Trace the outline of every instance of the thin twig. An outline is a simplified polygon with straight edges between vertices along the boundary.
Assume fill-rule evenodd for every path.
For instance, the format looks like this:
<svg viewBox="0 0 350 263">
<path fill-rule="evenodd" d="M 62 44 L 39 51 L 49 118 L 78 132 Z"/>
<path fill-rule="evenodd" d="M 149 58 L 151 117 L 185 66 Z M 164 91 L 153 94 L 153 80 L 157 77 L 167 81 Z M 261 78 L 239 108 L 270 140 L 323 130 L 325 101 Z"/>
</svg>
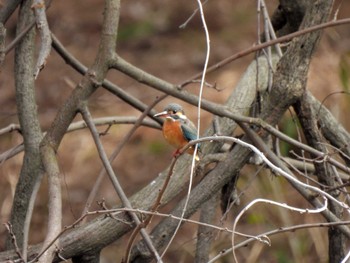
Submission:
<svg viewBox="0 0 350 263">
<path fill-rule="evenodd" d="M 0 23 L 4 24 L 2 25 L 6 24 L 6 23 L 18 6 L 21 2 L 21 0 L 4 0 L 1 2 L 0 15 Z"/>
<path fill-rule="evenodd" d="M 324 205 L 322 207 L 313 209 L 303 209 L 278 202 L 266 199 L 259 198 L 254 200 L 251 202 L 246 206 L 242 210 L 236 217 L 233 224 L 232 231 L 232 236 L 231 240 L 232 244 L 232 251 L 234 259 L 234 262 L 238 262 L 235 252 L 234 243 L 234 239 L 235 235 L 234 233 L 238 222 L 245 212 L 249 209 L 254 205 L 258 203 L 265 203 L 273 205 L 287 209 L 301 213 L 321 213 L 321 212 L 326 210 L 328 205 L 327 197 L 323 197 L 324 201 Z M 259 238 L 258 240 L 269 245 L 271 244 L 271 243 L 268 237 L 260 236 L 264 238 Z"/>
<path fill-rule="evenodd" d="M 11 238 L 11 240 L 14 246 L 15 250 L 16 253 L 19 258 L 24 262 L 26 262 L 26 261 L 23 257 L 18 246 L 15 234 L 13 232 L 12 228 L 12 224 L 9 222 L 5 223 L 2 224 L 6 227 L 6 228 Z"/>
<path fill-rule="evenodd" d="M 271 22 L 270 16 L 268 15 L 265 0 L 260 0 L 260 3 L 264 10 L 264 15 L 266 20 L 268 24 L 269 33 L 271 38 L 274 39 L 276 39 L 277 38 L 275 32 L 275 31 Z M 279 43 L 277 43 L 274 45 L 276 50 L 279 57 L 282 57 L 283 55 L 281 48 Z M 266 12 L 266 16 L 265 14 Z"/>
<path fill-rule="evenodd" d="M 0 136 L 6 134 L 6 133 L 10 133 L 14 131 L 22 132 L 21 131 L 20 125 L 16 124 L 11 124 L 6 127 L 1 129 L 0 130 Z"/>
<path fill-rule="evenodd" d="M 259 155 L 265 164 L 273 171 L 277 174 L 281 175 L 285 178 L 292 182 L 297 184 L 320 195 L 320 196 L 324 196 L 333 201 L 341 207 L 345 209 L 350 213 L 350 207 L 344 203 L 338 200 L 334 197 L 326 192 L 314 186 L 306 184 L 300 181 L 296 178 L 281 168 L 272 163 L 258 148 L 253 145 L 234 137 L 224 136 L 210 136 L 206 137 L 203 137 L 197 140 L 191 141 L 180 150 L 185 151 L 190 147 L 202 142 L 209 141 L 225 141 L 234 142 L 244 147 L 246 147 L 253 151 L 255 154 Z"/>
<path fill-rule="evenodd" d="M 154 214 L 158 209 L 161 204 L 161 200 L 165 191 L 166 190 L 172 176 L 175 165 L 180 156 L 184 153 L 180 151 L 180 154 L 175 156 L 174 157 L 169 167 L 169 170 L 162 187 L 159 192 L 155 201 L 150 210 L 151 214 L 144 220 L 142 225 L 138 225 L 134 230 L 129 239 L 125 255 L 125 262 L 128 263 L 132 245 L 137 235 L 142 228 L 146 228 L 149 225 L 153 218 Z"/>
<path fill-rule="evenodd" d="M 145 118 L 154 107 L 158 103 L 165 98 L 165 94 L 155 100 L 151 105 L 146 108 L 146 109 L 134 123 L 133 127 L 131 129 L 125 136 L 115 149 L 109 158 L 109 162 L 111 163 L 114 161 L 131 137 L 135 132 L 144 122 Z M 106 170 L 102 168 L 99 173 L 99 174 L 91 191 L 88 197 L 82 214 L 84 214 L 89 210 L 90 206 L 95 198 L 96 195 L 101 183 L 103 178 L 104 178 Z"/>
<path fill-rule="evenodd" d="M 16 35 L 16 37 L 5 49 L 5 54 L 7 54 L 16 46 L 18 42 L 20 42 L 27 33 L 33 28 L 36 23 L 36 21 L 34 20 L 28 24 L 20 33 Z M 48 10 L 51 4 L 52 0 L 49 0 L 47 3 L 47 8 Z"/>
<path fill-rule="evenodd" d="M 307 152 L 315 155 L 321 158 L 325 161 L 327 161 L 338 168 L 345 172 L 350 174 L 350 168 L 344 165 L 333 158 L 332 158 L 326 154 L 313 148 L 290 137 L 271 126 L 270 125 L 266 125 L 261 123 L 262 124 L 262 128 L 269 132 L 273 135 L 276 136 L 283 141 L 295 146 Z M 253 123 L 258 125 L 259 120 L 254 121 L 253 119 Z"/>
<path fill-rule="evenodd" d="M 260 239 L 260 238 L 265 237 L 273 236 L 279 234 L 287 232 L 295 232 L 296 230 L 309 228 L 328 227 L 332 227 L 342 225 L 350 225 L 350 221 L 343 221 L 341 222 L 337 222 L 313 223 L 297 225 L 286 227 L 280 227 L 276 229 L 260 234 L 248 239 L 243 241 L 239 243 L 234 246 L 234 249 L 239 249 L 237 248 L 245 247 L 250 243 Z M 219 254 L 210 260 L 208 263 L 212 263 L 217 261 L 220 258 L 232 252 L 233 248 L 231 246 L 230 248 L 221 250 Z"/>
<path fill-rule="evenodd" d="M 273 66 L 272 59 L 271 46 L 269 46 L 265 49 L 267 49 L 267 53 L 266 55 L 269 67 L 268 68 L 268 81 L 267 90 L 270 91 L 272 91 L 271 90 L 273 79 L 272 80 L 273 74 Z M 269 37 L 271 36 L 269 28 L 269 15 L 267 11 L 266 7 L 262 1 L 260 2 L 263 13 L 264 23 L 264 25 L 265 41 L 268 42 L 272 39 Z"/>
<path fill-rule="evenodd" d="M 331 148 L 332 149 L 333 149 L 332 153 L 329 155 L 334 155 L 336 153 L 340 155 L 345 160 L 350 161 L 350 156 L 345 153 L 341 148 L 336 148 L 338 147 L 334 146 L 331 144 L 324 142 L 319 142 L 319 143 Z"/>
<path fill-rule="evenodd" d="M 195 9 L 191 15 L 184 23 L 179 26 L 179 28 L 184 29 L 187 25 L 193 18 L 196 15 L 200 8 L 196 8 L 198 9 Z M 208 1 L 209 0 L 204 0 L 202 4 L 203 5 L 205 5 Z"/>
<path fill-rule="evenodd" d="M 341 0 L 338 4 L 337 8 L 336 8 L 334 13 L 333 20 L 336 20 L 338 16 L 339 11 L 343 3 L 343 0 Z"/>
<path fill-rule="evenodd" d="M 110 163 L 104 150 L 99 136 L 96 128 L 92 121 L 92 118 L 88 109 L 86 105 L 82 104 L 80 109 L 81 115 L 82 113 L 83 118 L 90 130 L 95 143 L 102 162 L 105 168 L 114 188 L 121 200 L 124 206 L 128 208 L 132 208 L 131 204 L 119 182 L 115 175 Z M 147 246 L 156 259 L 161 263 L 161 259 L 145 229 L 141 229 L 141 234 Z M 136 213 L 129 212 L 130 215 L 136 225 L 142 224 Z"/>
<path fill-rule="evenodd" d="M 33 21 L 25 27 L 19 34 L 17 34 L 16 38 L 7 46 L 6 46 L 5 50 L 5 54 L 8 54 L 23 38 L 34 26 L 35 25 L 35 21 Z"/>
<path fill-rule="evenodd" d="M 279 43 L 283 43 L 289 41 L 294 38 L 303 35 L 316 31 L 327 28 L 350 23 L 350 18 L 341 19 L 336 21 L 331 21 L 314 26 L 283 36 L 272 40 L 268 42 L 265 42 L 259 45 L 256 45 L 239 52 L 231 56 L 208 68 L 207 73 L 212 72 L 237 59 L 257 51 L 265 48 Z M 179 85 L 180 88 L 184 87 L 194 79 L 200 78 L 203 72 L 200 72 L 190 78 Z"/>
<path fill-rule="evenodd" d="M 119 98 L 139 111 L 144 112 L 147 107 L 148 106 L 135 97 L 126 92 L 121 88 L 114 84 L 110 80 L 104 79 L 102 83 L 102 87 L 103 87 L 110 92 L 115 95 Z M 81 74 L 84 75 L 87 71 L 87 67 L 84 65 L 69 52 L 52 32 L 53 47 L 57 53 L 61 56 L 63 60 Z M 157 113 L 152 110 L 148 116 L 160 124 L 161 124 L 159 118 L 152 117 Z"/>
<path fill-rule="evenodd" d="M 146 215 L 150 217 L 156 216 L 163 217 L 169 217 L 173 219 L 180 220 L 181 218 L 171 214 L 160 213 L 156 211 L 149 211 L 140 209 L 128 208 L 122 207 L 124 208 L 106 209 L 86 212 L 85 214 L 81 216 L 74 222 L 70 225 L 64 227 L 61 231 L 52 241 L 46 248 L 50 247 L 56 241 L 65 233 L 69 230 L 76 228 L 87 217 L 97 215 L 102 215 L 104 214 L 109 216 L 112 218 L 117 220 L 116 215 L 126 212 L 127 213 L 136 213 Z M 183 218 L 182 220 L 187 223 L 199 225 L 207 227 L 223 232 L 231 233 L 232 235 L 232 230 L 225 227 L 221 227 L 214 225 L 201 222 L 195 220 L 187 219 Z M 247 238 L 251 238 L 254 236 L 245 234 L 238 232 L 236 232 L 237 235 Z M 32 260 L 28 263 L 33 263 L 37 261 L 38 258 L 40 258 L 43 252 L 41 252 Z M 121 221 L 125 224 L 131 225 L 130 223 L 125 221 Z"/>
<path fill-rule="evenodd" d="M 134 124 L 137 120 L 137 118 L 133 116 L 117 116 L 113 117 L 105 117 L 97 118 L 93 119 L 94 124 L 97 126 L 111 125 L 124 124 Z M 0 155 L 0 164 L 18 154 L 24 150 L 24 148 L 23 144 L 20 144 L 12 148 L 1 154 Z M 76 121 L 78 122 L 71 123 L 68 128 L 66 132 L 68 133 L 80 130 L 86 128 L 86 125 L 84 121 Z M 142 121 L 143 126 L 155 129 L 161 129 L 161 126 L 155 122 L 147 119 Z M 5 130 L 11 129 L 10 127 L 6 127 Z M 46 133 L 42 134 L 45 135 Z M 13 126 L 16 127 L 18 126 Z"/>
<path fill-rule="evenodd" d="M 201 82 L 200 87 L 198 104 L 197 111 L 197 138 L 199 138 L 200 134 L 201 114 L 201 110 L 202 96 L 205 83 L 205 79 L 209 61 L 210 53 L 210 38 L 208 29 L 205 18 L 202 4 L 200 0 L 197 0 L 199 11 L 200 9 L 200 14 L 205 34 L 206 44 L 206 55 L 204 64 L 203 68 L 203 72 L 201 76 Z M 195 144 L 194 152 L 193 154 L 191 166 L 190 177 L 187 194 L 184 206 L 182 211 L 181 218 L 183 218 L 187 207 L 191 191 L 194 174 L 195 162 L 196 162 L 195 158 L 197 154 L 198 148 L 198 144 Z M 163 252 L 162 257 L 164 256 L 167 250 L 170 246 L 177 233 L 177 232 L 181 225 L 182 221 L 180 220 L 173 234 Z"/>
<path fill-rule="evenodd" d="M 328 94 L 323 99 L 320 103 L 319 109 L 318 110 L 316 114 L 315 113 L 315 118 L 318 120 L 320 116 L 320 112 L 322 108 L 322 107 L 327 99 L 329 99 L 331 96 L 339 94 L 345 94 L 350 95 L 350 92 L 346 91 L 335 91 L 333 92 L 332 92 Z"/>
<path fill-rule="evenodd" d="M 301 161 L 299 161 L 292 159 L 285 158 L 281 157 L 280 159 L 290 167 L 298 174 L 303 177 L 306 178 L 308 184 L 310 181 L 323 188 L 324 189 L 329 189 L 329 187 L 321 183 L 307 175 L 307 172 L 311 170 L 312 172 L 316 172 L 315 171 L 314 165 L 310 164 L 308 165 L 309 167 L 309 169 L 306 168 L 307 162 L 306 164 L 305 160 Z M 304 170 L 302 173 L 297 167 L 295 167 L 292 163 L 296 162 L 300 166 L 298 167 Z M 292 160 L 291 162 L 289 161 Z"/>
</svg>

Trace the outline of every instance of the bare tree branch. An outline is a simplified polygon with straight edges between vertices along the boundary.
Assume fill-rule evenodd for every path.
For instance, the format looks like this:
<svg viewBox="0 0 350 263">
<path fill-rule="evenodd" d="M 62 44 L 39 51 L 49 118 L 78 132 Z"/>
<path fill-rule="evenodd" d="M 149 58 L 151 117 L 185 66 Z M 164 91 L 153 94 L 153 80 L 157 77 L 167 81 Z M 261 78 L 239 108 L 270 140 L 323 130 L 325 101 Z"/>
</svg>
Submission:
<svg viewBox="0 0 350 263">
<path fill-rule="evenodd" d="M 272 236 L 281 233 L 289 232 L 290 231 L 294 232 L 297 230 L 306 228 L 321 227 L 330 227 L 342 225 L 350 225 L 350 221 L 341 221 L 343 222 L 322 223 L 297 225 L 285 227 L 280 227 L 277 229 L 266 232 L 247 239 L 243 241 L 236 245 L 235 245 L 234 249 L 236 249 L 247 246 L 248 244 L 252 242 L 257 241 L 258 238 Z M 224 256 L 228 254 L 228 253 L 232 253 L 232 248 L 224 250 L 223 250 L 216 256 L 211 259 L 208 263 L 212 263 L 217 261 L 219 258 Z"/>
<path fill-rule="evenodd" d="M 306 95 L 307 96 L 306 100 L 311 104 L 312 108 L 316 115 L 315 116 L 321 131 L 324 137 L 334 146 L 338 148 L 342 151 L 347 155 L 350 156 L 350 135 L 346 130 L 335 118 L 328 109 L 323 106 L 319 101 L 312 96 L 310 92 L 307 92 Z M 350 161 L 342 155 L 341 156 L 348 166 L 350 165 Z"/>
<path fill-rule="evenodd" d="M 18 131 L 20 132 L 21 130 L 19 125 L 17 124 L 11 124 L 6 127 L 1 129 L 0 130 L 0 136 L 6 133 L 10 133 L 14 131 Z"/>
<path fill-rule="evenodd" d="M 76 114 L 82 102 L 87 100 L 91 95 L 101 84 L 107 73 L 109 66 L 109 61 L 116 47 L 117 30 L 119 20 L 120 0 L 105 0 L 104 19 L 102 29 L 100 48 L 94 63 L 79 85 L 72 93 L 66 102 L 61 108 L 56 117 L 50 129 L 42 140 L 40 148 L 42 160 L 49 179 L 49 216 L 48 231 L 44 242 L 43 247 L 50 243 L 61 230 L 61 218 L 62 214 L 61 207 L 61 193 L 59 177 L 60 176 L 57 160 L 55 154 L 66 131 Z M 51 262 L 54 256 L 55 247 L 51 246 L 44 254 L 40 261 L 43 262 Z"/>
<path fill-rule="evenodd" d="M 22 40 L 20 44 L 16 47 L 15 56 L 15 71 L 16 99 L 21 130 L 23 136 L 25 153 L 21 170 L 19 181 L 17 185 L 10 220 L 13 227 L 13 232 L 17 239 L 18 247 L 27 246 L 26 242 L 29 229 L 29 224 L 31 216 L 29 205 L 35 198 L 35 193 L 34 189 L 41 179 L 43 172 L 39 150 L 39 144 L 42 138 L 42 134 L 38 117 L 35 99 L 35 91 L 34 80 L 32 72 L 34 63 L 34 43 L 35 31 L 31 30 Z M 17 28 L 17 32 L 21 32 L 24 27 L 34 19 L 30 7 L 30 1 L 26 1 L 20 8 L 20 19 Z M 7 247 L 13 247 L 7 238 Z"/>
<path fill-rule="evenodd" d="M 312 106 L 307 99 L 307 94 L 300 102 L 295 105 L 295 109 L 299 118 L 301 124 L 308 144 L 322 152 L 327 152 L 325 145 L 321 143 L 323 139 L 321 132 L 318 128 L 317 125 L 316 113 L 312 110 Z M 344 258 L 345 254 L 345 242 L 344 235 L 337 229 L 330 228 L 328 233 L 329 235 L 329 258 L 330 262 L 340 262 Z M 337 186 L 336 178 L 335 174 L 330 165 L 326 163 L 322 163 L 314 162 L 316 172 L 319 182 L 331 188 L 333 188 Z M 330 202 L 330 211 L 336 215 L 337 217 L 342 218 L 343 213 L 341 208 Z M 337 189 L 330 192 L 334 197 L 338 197 L 340 193 Z"/>
<path fill-rule="evenodd" d="M 6 30 L 3 24 L 1 22 L 0 24 L 0 71 L 1 73 L 1 69 L 4 62 L 6 53 L 5 52 L 5 46 L 6 34 Z"/>
<path fill-rule="evenodd" d="M 5 0 L 3 4 L 3 6 L 0 10 L 0 23 L 5 24 L 9 18 L 15 10 L 19 5 L 21 2 L 21 0 Z"/>
<path fill-rule="evenodd" d="M 133 96 L 132 96 L 119 87 L 114 84 L 108 80 L 104 79 L 102 83 L 102 86 L 113 94 L 132 106 L 142 112 L 147 109 L 147 105 L 142 102 Z M 53 33 L 52 35 L 53 47 L 63 59 L 77 71 L 82 74 L 86 74 L 88 69 L 78 60 L 74 56 L 68 52 L 56 37 Z M 158 122 L 160 121 L 152 116 L 156 114 L 156 111 L 151 110 L 148 116 L 152 118 Z"/>
<path fill-rule="evenodd" d="M 9 223 L 4 223 L 4 225 L 6 228 L 8 233 L 11 238 L 11 242 L 12 242 L 16 253 L 20 259 L 20 260 L 24 261 L 24 257 L 22 255 L 18 246 L 15 234 L 13 232 L 11 223 L 7 222 Z"/>
<path fill-rule="evenodd" d="M 235 60 L 249 54 L 273 45 L 280 43 L 288 42 L 294 38 L 317 31 L 329 27 L 350 23 L 350 18 L 345 18 L 347 19 L 342 19 L 318 24 L 318 25 L 311 26 L 307 28 L 301 29 L 293 33 L 279 37 L 268 42 L 265 42 L 259 45 L 254 45 L 253 47 L 249 48 L 231 56 L 208 68 L 207 73 L 214 71 Z M 198 73 L 182 83 L 179 87 L 182 87 L 188 84 L 194 79 L 198 79 L 202 73 Z"/>
<path fill-rule="evenodd" d="M 200 225 L 198 226 L 197 239 L 196 250 L 195 263 L 199 263 L 206 262 L 209 260 L 210 251 L 212 243 L 214 239 L 214 229 L 207 226 Z M 202 205 L 201 209 L 200 222 L 205 223 L 210 225 L 213 224 L 217 210 L 218 194 L 216 194 L 209 200 Z"/>
<path fill-rule="evenodd" d="M 32 21 L 22 29 L 22 31 L 16 34 L 16 38 L 10 43 L 6 46 L 5 50 L 5 54 L 7 54 L 21 41 L 34 26 L 35 24 L 35 20 Z"/>
<path fill-rule="evenodd" d="M 51 51 L 51 43 L 52 43 L 50 31 L 46 15 L 46 10 L 45 1 L 43 0 L 33 0 L 33 4 L 32 7 L 34 10 L 36 20 L 36 24 L 40 34 L 41 42 L 39 53 L 34 73 L 34 78 L 36 79 L 39 73 L 44 67 Z"/>
<path fill-rule="evenodd" d="M 133 116 L 122 116 L 120 117 L 105 117 L 97 118 L 93 119 L 93 123 L 97 126 L 113 125 L 120 124 L 136 124 L 137 118 Z M 0 155 L 0 164 L 16 155 L 24 150 L 24 145 L 20 144 L 5 152 Z M 86 128 L 86 125 L 84 121 L 78 121 L 69 125 L 68 130 L 67 128 L 67 133 L 72 132 Z M 147 119 L 142 121 L 141 125 L 151 128 L 156 129 L 161 129 L 161 127 L 155 122 Z M 12 124 L 7 127 L 0 130 L 0 135 L 3 133 L 10 132 L 14 129 L 19 131 L 21 127 L 15 124 Z M 47 133 L 45 131 L 44 135 Z"/>
<path fill-rule="evenodd" d="M 1 163 L 25 148 L 21 174 L 36 173 L 25 195 L 26 217 L 18 222 L 21 246 L 12 244 L 18 251 L 0 252 L 0 260 L 27 260 L 45 262 L 57 262 L 71 258 L 75 262 L 99 262 L 100 253 L 102 249 L 134 229 L 127 247 L 123 252 L 127 261 L 134 238 L 138 236 L 139 230 L 146 243 L 142 240 L 132 249 L 131 258 L 133 262 L 147 262 L 155 258 L 161 262 L 158 252 L 165 251 L 180 225 L 194 220 L 186 219 L 200 209 L 204 203 L 220 193 L 223 186 L 232 181 L 242 183 L 240 176 L 250 176 L 240 170 L 251 160 L 252 151 L 244 147 L 253 142 L 254 146 L 248 146 L 264 161 L 253 165 L 260 165 L 258 171 L 263 169 L 262 164 L 268 164 L 274 174 L 285 176 L 289 183 L 305 200 L 306 207 L 311 205 L 319 211 L 324 197 L 328 198 L 330 209 L 323 206 L 322 216 L 332 223 L 323 225 L 331 226 L 329 244 L 338 255 L 330 255 L 330 262 L 344 260 L 350 256 L 343 253 L 344 239 L 350 237 L 350 228 L 341 221 L 341 209 L 348 213 L 350 196 L 347 190 L 350 171 L 348 165 L 350 161 L 349 135 L 324 106 L 305 90 L 309 64 L 320 37 L 320 31 L 326 27 L 349 23 L 350 19 L 327 22 L 332 0 L 294 1 L 281 0 L 270 23 L 264 0 L 257 1 L 265 15 L 264 33 L 260 34 L 259 23 L 258 36 L 265 35 L 266 43 L 254 45 L 210 67 L 208 72 L 212 72 L 238 58 L 261 49 L 266 57 L 256 55 L 256 60 L 250 65 L 225 104 L 213 103 L 214 99 L 201 100 L 206 70 L 176 85 L 140 69 L 145 64 L 135 65 L 124 60 L 128 54 L 116 49 L 120 4 L 120 0 L 105 0 L 102 28 L 97 54 L 92 65 L 87 67 L 74 57 L 46 27 L 46 37 L 53 39 L 52 46 L 69 65 L 83 76 L 61 107 L 46 134 L 42 134 L 38 121 L 24 123 L 20 120 L 19 132 L 23 131 L 24 143 L 0 154 Z M 147 85 L 146 89 L 140 84 L 140 94 L 149 88 L 165 93 L 162 97 L 172 96 L 198 107 L 198 124 L 202 109 L 212 114 L 214 120 L 205 132 L 201 140 L 201 150 L 204 157 L 196 170 L 190 164 L 191 157 L 184 155 L 173 161 L 172 166 L 160 173 L 140 191 L 130 197 L 125 195 L 104 152 L 100 137 L 107 133 L 113 123 L 131 123 L 136 124 L 120 143 L 114 153 L 118 154 L 133 132 L 142 124 L 159 129 L 161 122 L 153 117 L 152 105 L 148 105 L 129 93 L 105 78 L 110 69 L 114 69 L 136 81 Z M 86 212 L 72 225 L 61 228 L 61 175 L 56 154 L 63 138 L 70 129 L 82 129 L 89 126 L 104 165 L 123 202 L 118 209 L 109 209 L 101 203 L 102 211 Z M 31 74 L 27 85 L 21 88 L 16 79 L 17 105 L 35 105 L 30 108 L 19 109 L 19 118 L 31 116 L 37 119 L 34 95 L 33 60 L 34 41 L 32 28 L 34 20 L 24 22 L 27 15 L 21 8 L 19 18 L 23 22 L 14 40 L 5 49 L 0 47 L 0 55 L 5 55 L 16 45 L 16 52 L 21 51 L 25 59 L 16 58 L 16 62 L 22 63 L 21 67 L 14 66 L 18 78 L 20 70 L 25 77 Z M 139 118 L 118 117 L 93 120 L 87 107 L 92 94 L 102 86 L 130 106 L 142 112 Z M 49 190 L 49 223 L 44 243 L 27 248 L 29 228 L 36 194 L 45 168 L 48 176 Z M 299 107 L 297 111 L 303 120 L 297 141 L 275 128 L 290 106 Z M 285 165 L 283 151 L 277 151 L 281 145 L 279 140 L 287 142 L 294 149 L 290 153 L 303 162 L 302 168 Z M 170 203 L 172 214 L 161 213 L 164 219 L 152 229 L 152 235 L 148 234 L 145 228 L 161 207 Z M 199 230 L 197 244 L 199 261 L 208 261 L 210 246 Z M 185 89 L 186 85 L 197 80 L 201 77 L 201 91 L 199 97 Z M 8 8 L 16 8 L 10 1 L 4 0 L 4 7 L 0 12 L 0 19 L 7 19 L 12 13 Z M 213 224 L 194 222 L 209 231 L 233 232 Z M 292 41 L 283 47 L 284 56 L 269 52 L 271 45 Z M 186 197 L 175 205 L 171 201 L 180 194 L 185 187 L 189 189 Z M 244 235 L 252 240 L 267 241 L 270 237 L 261 235 Z M 274 150 L 265 141 L 272 135 L 277 137 Z M 94 123 L 109 126 L 104 133 L 98 133 Z M 0 130 L 0 134 L 7 134 L 0 139 L 5 139 L 13 126 L 8 126 Z M 73 119 L 78 118 L 77 113 L 83 113 L 85 122 L 72 123 Z M 302 132 L 307 135 L 308 145 L 302 142 Z M 252 114 L 252 107 L 259 104 L 259 112 Z M 210 208 L 215 211 L 216 205 L 203 209 L 203 217 Z M 238 137 L 243 139 L 241 145 L 233 136 L 244 132 Z M 245 193 L 253 179 L 248 179 L 248 183 L 241 193 Z M 16 191 L 26 190 L 20 182 Z M 278 38 L 274 37 L 274 29 L 277 35 L 292 33 Z M 198 177 L 192 189 L 193 174 Z M 43 0 L 33 0 L 43 6 Z M 34 1 L 24 1 L 22 9 L 27 4 Z M 272 80 L 269 68 L 275 72 Z M 147 114 L 152 120 L 142 120 Z M 315 172 L 321 182 L 314 180 Z M 211 136 L 219 132 L 223 137 Z M 125 83 L 123 77 L 117 84 Z M 296 176 L 287 168 L 292 167 Z M 86 218 L 94 218 L 86 223 Z M 205 249 L 200 243 L 204 240 Z M 261 200 L 254 198 L 253 203 Z M 240 247 L 243 242 L 234 247 Z"/>
<path fill-rule="evenodd" d="M 91 116 L 86 106 L 83 106 L 80 110 L 83 116 L 84 120 L 87 124 L 91 132 L 92 136 L 94 140 L 105 169 L 116 191 L 122 202 L 124 207 L 131 209 L 132 207 L 130 202 L 120 184 L 113 170 L 101 143 L 96 128 L 93 124 Z M 147 246 L 153 255 L 157 260 L 157 261 L 161 261 L 161 259 L 153 245 L 152 242 L 145 229 L 141 229 L 141 234 L 147 245 Z M 139 226 L 142 224 L 136 213 L 130 212 L 130 216 L 135 224 Z M 128 262 L 127 258 L 125 262 Z"/>
</svg>

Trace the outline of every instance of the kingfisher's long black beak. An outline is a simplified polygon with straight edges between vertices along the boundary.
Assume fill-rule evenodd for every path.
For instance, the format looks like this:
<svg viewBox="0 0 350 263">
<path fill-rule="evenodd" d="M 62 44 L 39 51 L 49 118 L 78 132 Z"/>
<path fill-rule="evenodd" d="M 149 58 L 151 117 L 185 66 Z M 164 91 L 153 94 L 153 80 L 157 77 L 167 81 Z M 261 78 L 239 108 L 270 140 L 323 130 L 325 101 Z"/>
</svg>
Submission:
<svg viewBox="0 0 350 263">
<path fill-rule="evenodd" d="M 167 111 L 163 111 L 163 112 L 158 113 L 153 116 L 155 117 L 165 117 L 169 116 L 169 113 Z"/>
</svg>

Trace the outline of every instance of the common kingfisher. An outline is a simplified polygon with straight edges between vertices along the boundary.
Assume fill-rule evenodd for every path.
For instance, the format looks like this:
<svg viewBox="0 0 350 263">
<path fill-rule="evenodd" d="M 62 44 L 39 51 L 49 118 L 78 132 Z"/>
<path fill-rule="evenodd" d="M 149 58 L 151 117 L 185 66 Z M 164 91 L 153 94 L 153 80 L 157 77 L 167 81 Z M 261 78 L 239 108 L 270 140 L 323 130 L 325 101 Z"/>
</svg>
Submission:
<svg viewBox="0 0 350 263">
<path fill-rule="evenodd" d="M 180 149 L 182 148 L 190 141 L 197 139 L 197 130 L 195 126 L 186 116 L 183 109 L 179 104 L 172 103 L 165 107 L 164 111 L 154 115 L 154 117 L 161 117 L 165 118 L 162 129 L 164 138 L 166 139 L 166 141 L 177 149 L 174 154 L 174 157 L 180 153 Z M 194 146 L 192 146 L 185 152 L 193 155 L 194 151 Z M 199 160 L 198 153 L 195 158 L 198 162 Z M 198 149 L 199 151 L 199 144 Z"/>
</svg>

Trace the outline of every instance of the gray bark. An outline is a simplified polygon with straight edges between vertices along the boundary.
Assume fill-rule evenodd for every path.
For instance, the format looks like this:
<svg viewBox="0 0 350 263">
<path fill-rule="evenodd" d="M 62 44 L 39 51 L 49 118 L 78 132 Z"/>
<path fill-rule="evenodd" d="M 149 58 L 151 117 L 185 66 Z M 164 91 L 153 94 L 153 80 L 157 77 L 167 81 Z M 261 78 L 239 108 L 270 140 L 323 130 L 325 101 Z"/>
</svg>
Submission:
<svg viewBox="0 0 350 263">
<path fill-rule="evenodd" d="M 23 163 L 18 183 L 16 189 L 10 220 L 13 226 L 13 230 L 19 246 L 23 246 L 24 224 L 27 214 L 28 208 L 35 186 L 41 178 L 43 172 L 39 150 L 39 144 L 42 138 L 42 134 L 38 118 L 36 101 L 35 100 L 35 89 L 33 73 L 34 63 L 34 43 L 35 31 L 33 28 L 23 39 L 15 49 L 15 73 L 16 99 L 18 115 L 24 142 L 24 153 Z M 17 34 L 28 24 L 33 20 L 30 1 L 25 1 L 20 10 L 19 21 L 17 27 Z M 7 242 L 7 247 L 12 249 L 13 245 L 8 237 Z"/>
</svg>

